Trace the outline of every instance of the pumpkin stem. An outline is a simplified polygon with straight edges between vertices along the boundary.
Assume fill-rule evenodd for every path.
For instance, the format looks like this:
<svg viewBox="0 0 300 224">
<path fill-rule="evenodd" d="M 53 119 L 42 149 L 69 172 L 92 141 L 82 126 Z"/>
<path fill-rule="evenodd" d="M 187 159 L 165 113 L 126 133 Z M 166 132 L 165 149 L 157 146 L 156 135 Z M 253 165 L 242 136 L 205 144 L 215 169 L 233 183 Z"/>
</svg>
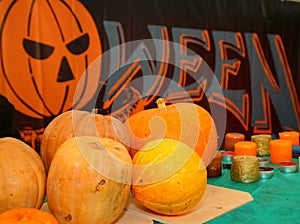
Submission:
<svg viewBox="0 0 300 224">
<path fill-rule="evenodd" d="M 98 108 L 93 108 L 91 112 L 93 114 L 97 114 L 98 112 Z"/>
<path fill-rule="evenodd" d="M 28 219 L 25 215 L 21 215 L 17 218 L 19 222 L 20 220 L 21 222 L 24 221 L 24 222 L 28 221 Z"/>
<path fill-rule="evenodd" d="M 160 98 L 156 100 L 156 104 L 157 104 L 159 110 L 162 111 L 167 110 L 166 105 L 166 101 L 168 101 L 164 98 Z"/>
</svg>

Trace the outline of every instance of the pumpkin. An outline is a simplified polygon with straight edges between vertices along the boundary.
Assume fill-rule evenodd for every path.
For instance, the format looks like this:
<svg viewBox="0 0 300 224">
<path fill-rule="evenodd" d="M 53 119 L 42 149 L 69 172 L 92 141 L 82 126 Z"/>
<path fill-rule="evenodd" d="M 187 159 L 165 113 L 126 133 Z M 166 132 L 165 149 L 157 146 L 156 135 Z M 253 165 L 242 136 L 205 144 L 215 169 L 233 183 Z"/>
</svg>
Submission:
<svg viewBox="0 0 300 224">
<path fill-rule="evenodd" d="M 9 2 L 5 11 L 0 11 L 4 15 L 1 28 L 0 47 L 0 61 L 3 74 L 1 82 L 5 91 L 4 95 L 12 102 L 17 110 L 30 117 L 36 118 L 40 119 L 44 117 L 54 117 L 61 113 L 77 106 L 81 108 L 89 102 L 98 90 L 98 81 L 100 77 L 101 61 L 98 59 L 97 66 L 93 66 L 93 71 L 87 68 L 102 54 L 100 37 L 95 22 L 89 12 L 80 1 L 67 0 L 63 1 L 52 0 L 46 1 L 23 0 Z M 77 90 L 81 93 L 79 98 L 73 100 L 74 94 Z M 81 85 L 78 85 L 80 79 L 84 80 Z"/>
<path fill-rule="evenodd" d="M 158 108 L 153 108 L 141 111 L 131 116 L 126 120 L 125 125 L 128 130 L 130 138 L 130 153 L 133 158 L 136 152 L 140 150 L 146 143 L 154 139 L 170 138 L 181 141 L 187 144 L 197 152 L 207 165 L 212 161 L 217 151 L 217 133 L 213 118 L 206 110 L 197 104 L 185 102 L 166 105 L 166 99 L 161 98 L 157 100 Z"/>
<path fill-rule="evenodd" d="M 205 165 L 200 156 L 192 149 L 187 145 L 179 141 L 172 139 L 157 139 L 151 141 L 144 146 L 141 151 L 135 154 L 133 161 L 133 184 L 132 189 L 134 193 L 134 197 L 143 205 L 149 209 L 157 213 L 167 215 L 179 215 L 187 213 L 199 203 L 206 189 L 207 183 L 207 173 Z"/>
<path fill-rule="evenodd" d="M 117 119 L 112 116 L 93 113 L 90 113 L 86 111 L 75 110 L 71 110 L 61 114 L 52 120 L 47 126 L 44 131 L 41 144 L 40 151 L 41 157 L 45 165 L 46 170 L 48 171 L 50 164 L 55 153 L 59 146 L 68 139 L 75 136 L 85 136 L 85 135 L 111 138 L 121 142 L 125 145 L 129 145 L 129 138 L 127 134 L 126 129 L 123 123 Z"/>
<path fill-rule="evenodd" d="M 127 203 L 130 192 L 132 173 L 132 161 L 127 149 L 120 143 L 112 139 L 106 138 L 100 138 L 92 136 L 80 136 L 70 138 L 62 144 L 54 155 L 48 174 L 46 192 L 49 210 L 61 224 L 67 223 L 94 224 L 111 223 L 121 215 Z"/>
<path fill-rule="evenodd" d="M 9 137 L 0 138 L 0 209 L 0 213 L 9 209 L 16 208 L 25 207 L 40 208 L 44 202 L 46 179 L 45 169 L 42 161 L 37 152 L 32 148 L 20 140 Z"/>
<path fill-rule="evenodd" d="M 16 209 L 11 209 L 4 212 L 0 214 L 0 224 L 15 224 L 19 223 L 24 224 L 59 224 L 58 222 L 53 215 L 49 213 L 36 208 L 14 208 Z"/>
</svg>

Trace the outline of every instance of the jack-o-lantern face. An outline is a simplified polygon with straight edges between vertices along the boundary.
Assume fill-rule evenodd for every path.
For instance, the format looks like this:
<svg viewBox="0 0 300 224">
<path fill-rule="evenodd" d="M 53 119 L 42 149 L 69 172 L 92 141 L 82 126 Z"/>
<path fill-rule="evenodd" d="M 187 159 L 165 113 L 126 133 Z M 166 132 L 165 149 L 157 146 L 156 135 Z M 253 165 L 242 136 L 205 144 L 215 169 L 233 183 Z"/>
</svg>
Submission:
<svg viewBox="0 0 300 224">
<path fill-rule="evenodd" d="M 100 64 L 97 71 L 93 70 L 93 80 L 88 80 L 91 78 L 86 72 L 88 67 L 102 52 L 99 35 L 93 19 L 89 13 L 79 1 L 39 0 L 19 0 L 12 2 L 9 6 L 3 19 L 1 32 L 0 45 L 1 56 L 0 57 L 5 86 L 0 87 L 5 90 L 5 94 L 14 105 L 17 110 L 31 117 L 38 118 L 55 116 L 75 106 L 79 107 L 85 105 L 94 95 L 98 88 L 97 84 L 100 77 Z M 82 91 L 81 98 L 74 102 L 73 101 L 74 94 L 80 79 L 84 75 L 86 86 L 82 86 Z"/>
</svg>

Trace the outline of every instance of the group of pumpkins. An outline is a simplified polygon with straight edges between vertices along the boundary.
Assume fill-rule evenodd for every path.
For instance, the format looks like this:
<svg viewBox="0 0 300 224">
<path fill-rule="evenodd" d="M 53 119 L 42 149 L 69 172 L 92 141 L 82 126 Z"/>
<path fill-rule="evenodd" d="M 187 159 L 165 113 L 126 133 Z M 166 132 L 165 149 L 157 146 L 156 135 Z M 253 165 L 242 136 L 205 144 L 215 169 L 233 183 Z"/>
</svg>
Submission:
<svg viewBox="0 0 300 224">
<path fill-rule="evenodd" d="M 166 215 L 180 215 L 191 211 L 200 200 L 205 191 L 207 183 L 206 165 L 203 158 L 217 147 L 217 136 L 214 121 L 208 112 L 200 106 L 193 103 L 177 103 L 166 105 L 164 99 L 158 99 L 159 107 L 141 111 L 129 117 L 124 123 L 111 116 L 76 110 L 67 111 L 54 118 L 44 130 L 40 151 L 40 155 L 33 149 L 20 140 L 8 137 L 0 139 L 0 223 L 17 223 L 28 219 L 33 223 L 90 223 L 112 223 L 118 220 L 126 209 L 131 194 L 142 205 L 154 212 Z M 50 213 L 40 210 L 46 198 Z"/>
</svg>

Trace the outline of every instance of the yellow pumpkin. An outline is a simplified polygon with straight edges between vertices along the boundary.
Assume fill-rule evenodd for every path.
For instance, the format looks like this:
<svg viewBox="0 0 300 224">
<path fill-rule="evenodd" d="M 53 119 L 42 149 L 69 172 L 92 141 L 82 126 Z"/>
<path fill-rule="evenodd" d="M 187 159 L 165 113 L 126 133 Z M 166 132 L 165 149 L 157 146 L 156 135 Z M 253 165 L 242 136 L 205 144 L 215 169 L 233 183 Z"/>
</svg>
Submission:
<svg viewBox="0 0 300 224">
<path fill-rule="evenodd" d="M 44 201 L 46 180 L 45 168 L 41 159 L 35 150 L 20 140 L 9 137 L 0 138 L 0 209 L 0 213 L 13 208 L 27 207 L 40 208 Z"/>
<path fill-rule="evenodd" d="M 148 142 L 140 151 L 136 153 L 133 159 L 133 184 L 132 189 L 134 193 L 134 197 L 143 205 L 149 209 L 160 214 L 169 215 L 178 215 L 187 213 L 199 203 L 206 189 L 207 183 L 207 171 L 202 159 L 195 151 L 185 144 L 179 141 L 171 139 L 158 139 Z"/>
<path fill-rule="evenodd" d="M 47 171 L 48 170 L 54 155 L 59 146 L 63 143 L 68 139 L 75 136 L 92 136 L 112 138 L 113 139 L 121 142 L 125 145 L 129 145 L 129 138 L 127 134 L 126 129 L 122 122 L 112 116 L 93 113 L 90 113 L 86 111 L 75 110 L 71 110 L 61 114 L 52 120 L 47 126 L 44 131 L 40 151 L 41 157 L 44 163 Z"/>
<path fill-rule="evenodd" d="M 132 160 L 126 148 L 120 143 L 114 140 L 107 138 L 100 138 L 92 136 L 82 136 L 78 137 L 73 137 L 64 142 L 59 148 L 54 156 L 48 173 L 47 184 L 47 198 L 49 210 L 61 224 L 67 223 L 94 224 L 111 223 L 120 216 L 127 203 L 130 192 L 132 173 Z"/>
<path fill-rule="evenodd" d="M 214 121 L 211 115 L 203 108 L 197 104 L 185 102 L 183 103 L 177 103 L 166 105 L 166 99 L 160 98 L 157 102 L 158 108 L 153 108 L 141 111 L 131 116 L 126 120 L 125 125 L 127 127 L 130 138 L 130 153 L 133 159 L 136 152 L 140 150 L 146 143 L 154 139 L 170 138 L 181 141 L 187 144 L 199 154 L 207 165 L 211 162 L 215 155 L 217 150 L 217 133 Z"/>
</svg>

